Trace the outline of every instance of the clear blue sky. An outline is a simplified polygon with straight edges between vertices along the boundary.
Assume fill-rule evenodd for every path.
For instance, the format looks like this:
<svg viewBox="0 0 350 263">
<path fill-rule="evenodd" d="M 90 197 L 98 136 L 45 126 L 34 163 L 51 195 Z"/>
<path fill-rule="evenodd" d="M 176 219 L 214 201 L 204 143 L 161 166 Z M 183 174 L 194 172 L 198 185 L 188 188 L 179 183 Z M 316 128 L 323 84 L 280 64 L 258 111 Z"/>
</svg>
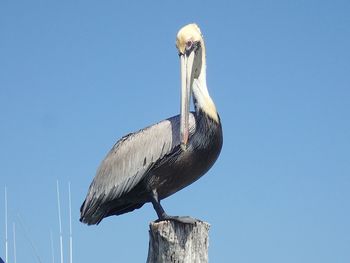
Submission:
<svg viewBox="0 0 350 263">
<path fill-rule="evenodd" d="M 55 258 L 59 263 L 59 240 L 56 195 L 56 179 L 61 183 L 63 230 L 66 262 L 68 251 L 68 206 L 67 187 L 69 180 L 72 186 L 74 262 L 145 262 L 148 248 L 148 224 L 157 217 L 150 204 L 133 213 L 106 219 L 97 227 L 89 227 L 78 222 L 79 209 L 99 163 L 115 142 L 123 135 L 179 113 L 179 63 L 174 39 L 179 28 L 190 22 L 198 23 L 205 37 L 207 49 L 208 88 L 220 112 L 224 131 L 224 147 L 216 164 L 201 180 L 163 201 L 165 209 L 171 214 L 194 216 L 210 223 L 210 262 L 264 262 L 268 263 L 325 262 L 350 263 L 350 5 L 349 1 L 186 1 L 140 1 L 136 4 L 129 1 L 0 1 L 0 174 L 1 202 L 0 255 L 4 258 L 4 186 L 8 187 L 10 234 L 10 259 L 12 263 L 12 221 L 17 225 L 17 262 L 37 262 L 29 238 L 43 262 L 51 262 L 50 229 L 54 236 Z"/>
</svg>

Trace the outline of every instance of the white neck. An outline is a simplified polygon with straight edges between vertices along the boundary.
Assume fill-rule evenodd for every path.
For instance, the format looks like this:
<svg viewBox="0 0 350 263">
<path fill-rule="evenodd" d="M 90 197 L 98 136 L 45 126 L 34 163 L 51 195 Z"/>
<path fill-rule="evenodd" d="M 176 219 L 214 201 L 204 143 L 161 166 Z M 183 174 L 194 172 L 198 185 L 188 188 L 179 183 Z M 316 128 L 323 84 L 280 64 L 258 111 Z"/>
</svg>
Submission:
<svg viewBox="0 0 350 263">
<path fill-rule="evenodd" d="M 203 41 L 202 44 L 202 66 L 198 78 L 194 79 L 192 89 L 195 103 L 196 113 L 200 109 L 217 122 L 219 122 L 219 120 L 216 108 L 214 103 L 210 96 L 207 88 L 206 79 L 206 68 L 205 49 Z"/>
</svg>

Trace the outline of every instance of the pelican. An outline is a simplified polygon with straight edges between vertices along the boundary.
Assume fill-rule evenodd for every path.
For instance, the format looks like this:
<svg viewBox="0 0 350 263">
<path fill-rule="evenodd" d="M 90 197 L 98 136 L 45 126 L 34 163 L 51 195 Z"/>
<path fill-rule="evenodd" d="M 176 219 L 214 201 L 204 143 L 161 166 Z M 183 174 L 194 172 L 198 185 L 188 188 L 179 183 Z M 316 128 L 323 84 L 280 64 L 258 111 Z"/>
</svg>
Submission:
<svg viewBox="0 0 350 263">
<path fill-rule="evenodd" d="M 151 202 L 157 214 L 159 220 L 173 220 L 185 223 L 193 223 L 195 219 L 185 216 L 169 216 L 161 206 L 160 201 L 196 181 L 210 169 L 218 157 L 222 147 L 223 140 L 221 122 L 215 105 L 208 92 L 206 81 L 206 59 L 204 39 L 199 28 L 196 24 L 188 24 L 179 30 L 176 40 L 176 45 L 180 59 L 181 71 L 181 102 L 180 115 L 172 117 L 134 133 L 129 134 L 123 137 L 114 145 L 100 165 L 88 191 L 86 198 L 81 207 L 81 216 L 80 221 L 89 225 L 98 224 L 106 217 L 114 215 L 120 215 L 142 207 L 146 202 Z M 195 111 L 190 113 L 190 99 L 192 95 Z"/>
</svg>

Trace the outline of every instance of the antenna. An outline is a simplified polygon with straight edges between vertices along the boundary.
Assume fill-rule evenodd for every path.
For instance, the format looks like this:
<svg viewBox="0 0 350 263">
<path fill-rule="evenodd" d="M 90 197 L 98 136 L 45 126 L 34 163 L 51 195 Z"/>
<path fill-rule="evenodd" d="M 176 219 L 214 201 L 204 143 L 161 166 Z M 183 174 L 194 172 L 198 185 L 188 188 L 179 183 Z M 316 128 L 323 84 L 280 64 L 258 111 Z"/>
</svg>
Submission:
<svg viewBox="0 0 350 263">
<path fill-rule="evenodd" d="M 57 179 L 57 194 L 58 210 L 59 227 L 60 235 L 60 249 L 61 263 L 63 263 L 63 247 L 62 230 L 61 213 L 60 204 L 59 187 L 59 183 Z"/>
<path fill-rule="evenodd" d="M 71 189 L 70 185 L 71 185 L 69 181 L 68 183 L 69 199 L 69 232 L 70 238 L 69 236 L 70 252 L 70 263 L 74 262 L 72 260 L 72 222 L 71 218 L 72 220 L 71 207 Z"/>
<path fill-rule="evenodd" d="M 14 252 L 13 250 L 14 254 L 14 263 L 17 263 L 16 248 L 16 229 L 15 222 L 13 222 L 13 240 Z"/>
<path fill-rule="evenodd" d="M 8 214 L 7 199 L 7 188 L 5 185 L 5 262 L 7 263 L 8 261 L 8 220 L 7 222 L 8 218 Z"/>
</svg>

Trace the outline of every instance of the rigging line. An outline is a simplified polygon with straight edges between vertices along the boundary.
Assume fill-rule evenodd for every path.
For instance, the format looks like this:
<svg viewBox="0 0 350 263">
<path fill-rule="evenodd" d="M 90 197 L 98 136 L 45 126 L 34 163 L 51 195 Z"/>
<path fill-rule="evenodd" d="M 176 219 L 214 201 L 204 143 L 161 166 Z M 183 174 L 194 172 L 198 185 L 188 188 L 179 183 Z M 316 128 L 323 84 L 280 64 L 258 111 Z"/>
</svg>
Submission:
<svg viewBox="0 0 350 263">
<path fill-rule="evenodd" d="M 52 259 L 52 263 L 55 263 L 54 248 L 53 237 L 51 229 L 50 232 L 50 236 L 51 250 Z"/>
<path fill-rule="evenodd" d="M 18 221 L 20 225 L 21 229 L 22 228 L 24 235 L 26 239 L 29 243 L 31 247 L 38 262 L 42 263 L 41 259 L 33 242 L 30 237 L 28 233 L 21 217 L 20 214 L 17 214 Z"/>
<path fill-rule="evenodd" d="M 14 263 L 17 263 L 17 257 L 16 242 L 16 229 L 15 222 L 13 222 L 13 240 L 14 252 L 13 250 L 14 256 Z"/>
</svg>

